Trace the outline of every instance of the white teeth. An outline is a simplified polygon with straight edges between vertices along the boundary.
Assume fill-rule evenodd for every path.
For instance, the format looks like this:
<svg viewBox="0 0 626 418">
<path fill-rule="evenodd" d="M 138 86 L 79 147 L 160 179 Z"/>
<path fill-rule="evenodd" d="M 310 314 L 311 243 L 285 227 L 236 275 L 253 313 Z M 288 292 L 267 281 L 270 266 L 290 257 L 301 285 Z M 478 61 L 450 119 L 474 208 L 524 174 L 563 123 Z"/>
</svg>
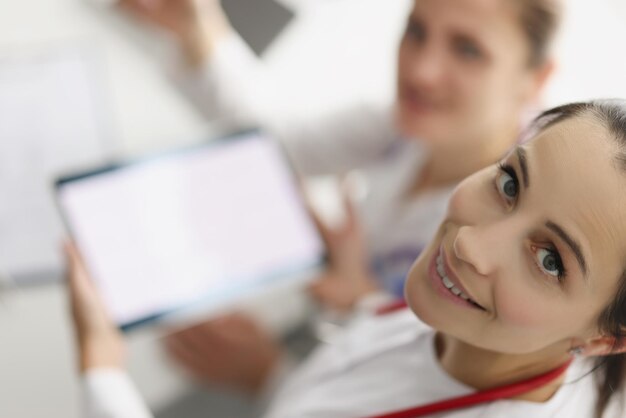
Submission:
<svg viewBox="0 0 626 418">
<path fill-rule="evenodd" d="M 444 269 L 442 256 L 443 255 L 439 254 L 436 259 L 436 269 L 438 273 L 442 280 L 442 282 L 446 288 L 450 290 L 454 295 L 458 296 L 464 300 L 471 302 L 471 299 L 466 295 L 458 288 L 454 284 L 447 276 Z"/>
<path fill-rule="evenodd" d="M 445 271 L 442 265 L 440 264 L 438 264 L 436 268 L 437 268 L 437 272 L 438 272 L 440 276 L 444 277 L 446 276 Z"/>
</svg>

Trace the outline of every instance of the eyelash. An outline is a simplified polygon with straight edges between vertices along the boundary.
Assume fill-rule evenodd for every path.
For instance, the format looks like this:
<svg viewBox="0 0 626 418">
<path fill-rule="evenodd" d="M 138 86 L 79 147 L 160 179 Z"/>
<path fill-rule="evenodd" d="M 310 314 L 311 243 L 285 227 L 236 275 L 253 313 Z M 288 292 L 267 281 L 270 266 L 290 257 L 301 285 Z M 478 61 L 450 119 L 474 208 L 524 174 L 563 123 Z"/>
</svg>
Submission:
<svg viewBox="0 0 626 418">
<path fill-rule="evenodd" d="M 562 259 L 559 252 L 554 245 L 550 243 L 545 246 L 541 247 L 534 245 L 531 246 L 534 254 L 533 261 L 536 267 L 541 274 L 547 275 L 551 277 L 556 277 L 559 283 L 559 284 L 563 284 L 567 275 L 567 271 L 564 266 Z M 558 273 L 556 276 L 546 273 L 539 264 L 536 255 L 539 250 L 543 250 L 547 251 L 556 257 L 556 266 Z"/>
<path fill-rule="evenodd" d="M 495 178 L 493 183 L 498 196 L 506 201 L 507 205 L 510 205 L 516 202 L 519 194 L 519 181 L 515 169 L 510 165 L 499 162 L 498 165 L 498 174 Z M 517 190 L 516 198 L 512 201 L 508 200 L 503 194 L 503 193 L 500 189 L 498 182 L 501 174 L 507 174 L 512 178 L 515 183 Z"/>
<path fill-rule="evenodd" d="M 533 262 L 540 273 L 546 275 L 553 277 L 557 277 L 559 283 L 563 283 L 566 276 L 567 272 L 562 261 L 562 257 L 554 245 L 554 244 L 550 243 L 541 247 L 534 245 L 532 246 L 533 252 Z M 499 198 L 504 200 L 507 206 L 511 206 L 515 204 L 519 196 L 519 182 L 517 174 L 514 168 L 510 165 L 502 163 L 498 163 L 498 173 L 495 177 L 493 184 Z M 556 258 L 558 274 L 555 276 L 545 272 L 539 264 L 536 255 L 541 250 L 547 251 Z M 499 184 L 499 180 L 502 174 L 508 174 L 515 183 L 517 193 L 513 200 L 509 200 L 501 189 Z"/>
</svg>

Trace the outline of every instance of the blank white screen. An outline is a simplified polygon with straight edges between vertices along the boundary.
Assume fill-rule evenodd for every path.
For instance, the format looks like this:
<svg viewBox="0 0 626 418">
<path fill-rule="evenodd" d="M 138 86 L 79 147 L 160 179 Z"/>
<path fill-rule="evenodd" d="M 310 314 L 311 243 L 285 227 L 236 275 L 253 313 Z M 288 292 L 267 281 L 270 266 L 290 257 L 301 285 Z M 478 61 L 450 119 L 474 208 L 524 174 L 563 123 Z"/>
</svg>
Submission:
<svg viewBox="0 0 626 418">
<path fill-rule="evenodd" d="M 66 183 L 59 188 L 59 202 L 68 224 L 94 279 L 113 318 L 118 324 L 128 324 L 202 299 L 222 302 L 270 280 L 284 278 L 290 274 L 319 264 L 323 260 L 324 246 L 305 208 L 291 173 L 277 144 L 255 133 L 243 139 L 233 139 L 193 150 L 131 165 L 112 171 Z"/>
</svg>

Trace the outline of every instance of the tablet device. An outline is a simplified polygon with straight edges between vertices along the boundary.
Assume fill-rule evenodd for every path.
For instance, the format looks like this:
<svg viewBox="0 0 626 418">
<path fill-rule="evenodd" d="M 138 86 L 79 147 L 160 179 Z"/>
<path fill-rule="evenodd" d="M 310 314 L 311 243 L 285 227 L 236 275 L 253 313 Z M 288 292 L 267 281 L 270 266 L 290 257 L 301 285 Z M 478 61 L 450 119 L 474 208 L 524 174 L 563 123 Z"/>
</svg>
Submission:
<svg viewBox="0 0 626 418">
<path fill-rule="evenodd" d="M 254 131 L 239 134 L 168 154 L 112 165 L 88 172 L 61 178 L 56 181 L 56 199 L 66 225 L 76 243 L 114 321 L 123 329 L 198 307 L 205 311 L 222 308 L 273 284 L 294 280 L 304 280 L 324 265 L 326 256 L 324 244 L 306 207 L 295 177 L 278 143 L 261 133 Z"/>
</svg>

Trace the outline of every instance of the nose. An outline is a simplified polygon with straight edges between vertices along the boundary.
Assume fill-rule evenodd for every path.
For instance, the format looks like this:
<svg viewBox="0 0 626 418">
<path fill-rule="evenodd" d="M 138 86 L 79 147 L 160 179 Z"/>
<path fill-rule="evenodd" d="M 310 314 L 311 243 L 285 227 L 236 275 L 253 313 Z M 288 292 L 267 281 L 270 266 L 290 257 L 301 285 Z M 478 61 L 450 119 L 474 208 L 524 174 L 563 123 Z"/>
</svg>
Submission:
<svg viewBox="0 0 626 418">
<path fill-rule="evenodd" d="M 453 251 L 457 258 L 471 267 L 477 274 L 487 277 L 493 275 L 498 269 L 499 264 L 503 261 L 503 241 L 502 234 L 492 228 L 487 228 L 479 226 L 461 226 L 453 243 Z"/>
<path fill-rule="evenodd" d="M 445 66 L 444 59 L 441 49 L 433 40 L 425 44 L 420 46 L 418 51 L 415 52 L 411 59 L 409 74 L 409 78 L 416 86 L 424 88 L 435 87 L 443 77 L 444 70 Z"/>
</svg>

